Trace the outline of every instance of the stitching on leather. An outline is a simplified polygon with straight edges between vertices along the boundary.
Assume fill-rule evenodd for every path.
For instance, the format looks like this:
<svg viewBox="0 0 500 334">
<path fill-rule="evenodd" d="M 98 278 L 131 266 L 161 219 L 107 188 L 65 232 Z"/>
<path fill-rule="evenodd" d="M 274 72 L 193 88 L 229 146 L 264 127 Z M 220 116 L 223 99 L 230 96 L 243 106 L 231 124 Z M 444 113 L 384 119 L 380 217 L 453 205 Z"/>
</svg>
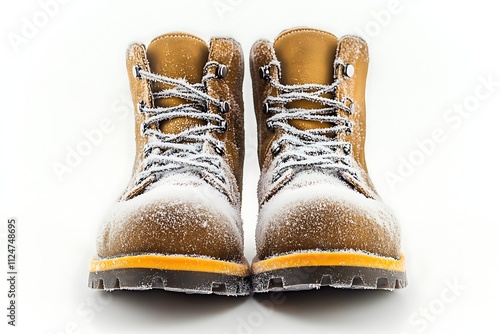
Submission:
<svg viewBox="0 0 500 334">
<path fill-rule="evenodd" d="M 275 43 L 285 36 L 299 32 L 314 32 L 322 34 L 327 36 L 334 37 L 338 39 L 336 36 L 330 33 L 325 31 L 308 28 L 301 28 L 295 30 L 289 31 L 281 35 L 276 39 L 275 38 Z"/>
<path fill-rule="evenodd" d="M 202 42 L 203 42 L 204 45 L 208 46 L 206 42 L 202 39 L 195 36 L 190 35 L 186 34 L 176 34 L 172 35 L 166 35 L 160 36 L 154 39 L 150 42 L 150 45 L 157 41 L 169 38 L 187 38 Z"/>
</svg>

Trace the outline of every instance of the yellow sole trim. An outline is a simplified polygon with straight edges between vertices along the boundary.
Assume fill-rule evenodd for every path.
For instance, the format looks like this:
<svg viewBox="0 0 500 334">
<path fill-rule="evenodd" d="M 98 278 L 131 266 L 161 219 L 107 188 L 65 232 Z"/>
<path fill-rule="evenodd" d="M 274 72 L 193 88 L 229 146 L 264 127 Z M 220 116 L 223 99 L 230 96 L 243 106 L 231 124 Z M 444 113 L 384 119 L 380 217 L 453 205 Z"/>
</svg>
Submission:
<svg viewBox="0 0 500 334">
<path fill-rule="evenodd" d="M 273 270 L 299 267 L 332 266 L 366 267 L 371 268 L 384 269 L 392 271 L 405 272 L 405 259 L 403 255 L 400 255 L 400 259 L 396 259 L 360 253 L 334 252 L 312 252 L 310 253 L 296 253 L 279 256 L 252 263 L 252 274 L 258 274 Z"/>
<path fill-rule="evenodd" d="M 90 266 L 90 272 L 98 272 L 119 269 L 146 268 L 149 269 L 170 270 L 217 273 L 245 277 L 249 275 L 249 267 L 247 263 L 241 264 L 211 259 L 182 256 L 154 255 L 135 255 L 104 259 L 92 259 Z"/>
</svg>

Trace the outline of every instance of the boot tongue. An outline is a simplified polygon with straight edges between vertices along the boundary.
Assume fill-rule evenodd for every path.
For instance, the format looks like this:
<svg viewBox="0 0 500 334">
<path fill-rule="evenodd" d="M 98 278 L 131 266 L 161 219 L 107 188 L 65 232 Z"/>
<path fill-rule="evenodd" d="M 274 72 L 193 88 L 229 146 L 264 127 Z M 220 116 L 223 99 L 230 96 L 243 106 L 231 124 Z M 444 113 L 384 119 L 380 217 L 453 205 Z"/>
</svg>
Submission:
<svg viewBox="0 0 500 334">
<path fill-rule="evenodd" d="M 203 69 L 208 59 L 208 46 L 204 41 L 192 35 L 181 33 L 170 33 L 155 38 L 150 44 L 147 49 L 147 56 L 150 66 L 151 71 L 155 73 L 173 78 L 185 78 L 190 84 L 200 83 L 202 79 Z M 177 134 L 191 127 L 204 123 L 203 121 L 191 118 L 176 118 L 171 120 L 160 122 L 160 130 L 165 133 Z M 155 99 L 155 105 L 161 107 L 171 107 L 190 102 L 180 98 L 174 97 L 170 98 Z M 172 88 L 172 86 L 164 83 L 152 82 L 152 92 L 158 92 L 165 89 Z"/>
<path fill-rule="evenodd" d="M 334 77 L 334 63 L 338 42 L 338 38 L 332 34 L 324 31 L 306 28 L 296 28 L 282 32 L 276 39 L 274 43 L 274 47 L 277 59 L 281 64 L 281 83 L 288 85 L 310 84 L 310 83 L 327 85 L 333 83 Z M 330 127 L 330 123 L 324 123 L 317 121 L 289 120 L 290 124 L 302 130 L 322 128 Z M 322 104 L 305 100 L 297 100 L 287 104 L 287 107 L 294 108 L 315 109 L 324 107 Z M 332 98 L 332 94 L 325 94 L 324 97 Z"/>
</svg>

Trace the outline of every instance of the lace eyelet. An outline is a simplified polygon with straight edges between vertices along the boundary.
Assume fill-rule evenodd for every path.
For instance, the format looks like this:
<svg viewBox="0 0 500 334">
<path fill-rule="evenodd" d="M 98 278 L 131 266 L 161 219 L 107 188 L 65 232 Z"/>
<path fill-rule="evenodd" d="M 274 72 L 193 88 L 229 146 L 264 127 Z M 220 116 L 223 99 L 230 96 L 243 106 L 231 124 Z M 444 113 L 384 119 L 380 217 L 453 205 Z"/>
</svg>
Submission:
<svg viewBox="0 0 500 334">
<path fill-rule="evenodd" d="M 350 114 L 354 114 L 355 110 L 355 105 L 353 100 L 349 97 L 344 97 L 341 102 L 349 109 L 347 110 Z"/>
<path fill-rule="evenodd" d="M 354 66 L 351 64 L 345 64 L 343 67 L 343 73 L 346 77 L 350 78 L 353 77 L 354 73 Z"/>
<path fill-rule="evenodd" d="M 216 146 L 215 145 L 214 150 L 217 154 L 221 156 L 225 154 L 225 149 L 222 147 Z"/>
<path fill-rule="evenodd" d="M 228 69 L 226 65 L 220 64 L 218 64 L 216 70 L 216 77 L 220 79 L 224 78 L 226 77 L 228 73 Z"/>
<path fill-rule="evenodd" d="M 140 73 L 140 71 L 143 69 L 138 65 L 134 65 L 132 69 L 132 71 L 134 78 L 141 79 L 142 79 L 142 77 Z"/>
<path fill-rule="evenodd" d="M 221 113 L 228 113 L 230 111 L 230 107 L 229 102 L 225 101 L 222 101 L 219 108 Z"/>
<path fill-rule="evenodd" d="M 219 124 L 220 128 L 219 130 L 220 132 L 224 132 L 227 131 L 228 127 L 228 124 L 226 120 L 221 120 Z"/>
<path fill-rule="evenodd" d="M 270 108 L 269 103 L 265 102 L 263 105 L 263 113 L 267 115 L 268 113 L 269 115 L 269 110 Z"/>
<path fill-rule="evenodd" d="M 352 150 L 352 145 L 348 143 L 349 144 L 344 145 L 343 148 L 344 153 L 347 155 L 351 154 Z"/>
<path fill-rule="evenodd" d="M 273 126 L 268 122 L 266 122 L 266 126 L 268 131 L 273 132 L 275 132 L 275 130 Z"/>
<path fill-rule="evenodd" d="M 266 65 L 259 68 L 259 72 L 260 78 L 266 81 L 270 81 L 270 69 L 269 65 Z"/>
<path fill-rule="evenodd" d="M 277 143 L 274 143 L 271 147 L 271 152 L 274 156 L 278 155 L 281 150 L 281 145 Z"/>
<path fill-rule="evenodd" d="M 137 110 L 139 113 L 143 113 L 144 111 L 143 109 L 146 105 L 144 101 L 142 100 L 138 102 L 137 106 Z"/>
<path fill-rule="evenodd" d="M 146 128 L 145 123 L 141 123 L 140 130 L 141 135 L 144 136 L 145 136 L 145 134 Z"/>
</svg>

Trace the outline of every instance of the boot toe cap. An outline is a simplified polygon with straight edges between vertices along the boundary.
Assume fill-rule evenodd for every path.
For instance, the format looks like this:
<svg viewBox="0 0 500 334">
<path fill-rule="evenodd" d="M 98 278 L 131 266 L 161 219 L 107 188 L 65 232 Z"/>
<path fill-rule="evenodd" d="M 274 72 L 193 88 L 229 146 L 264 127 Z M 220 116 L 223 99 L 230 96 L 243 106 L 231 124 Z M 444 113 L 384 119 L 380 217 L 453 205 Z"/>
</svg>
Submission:
<svg viewBox="0 0 500 334">
<path fill-rule="evenodd" d="M 398 224 L 390 209 L 379 200 L 367 198 L 363 195 L 348 188 L 328 185 L 316 185 L 312 186 L 280 192 L 261 208 L 258 227 L 256 232 L 257 246 L 257 258 L 262 259 L 277 255 L 299 251 L 316 250 L 350 250 L 361 251 L 389 257 L 398 258 L 400 254 L 400 233 Z"/>
<path fill-rule="evenodd" d="M 206 256 L 223 260 L 236 261 L 241 261 L 243 254 L 243 243 L 240 222 L 236 211 L 214 188 L 207 188 L 202 191 L 196 187 L 174 186 L 166 186 L 158 187 L 146 193 L 129 200 L 116 203 L 104 223 L 100 236 L 97 241 L 97 249 L 99 257 L 109 257 L 142 253 L 172 254 L 202 256 Z"/>
</svg>

